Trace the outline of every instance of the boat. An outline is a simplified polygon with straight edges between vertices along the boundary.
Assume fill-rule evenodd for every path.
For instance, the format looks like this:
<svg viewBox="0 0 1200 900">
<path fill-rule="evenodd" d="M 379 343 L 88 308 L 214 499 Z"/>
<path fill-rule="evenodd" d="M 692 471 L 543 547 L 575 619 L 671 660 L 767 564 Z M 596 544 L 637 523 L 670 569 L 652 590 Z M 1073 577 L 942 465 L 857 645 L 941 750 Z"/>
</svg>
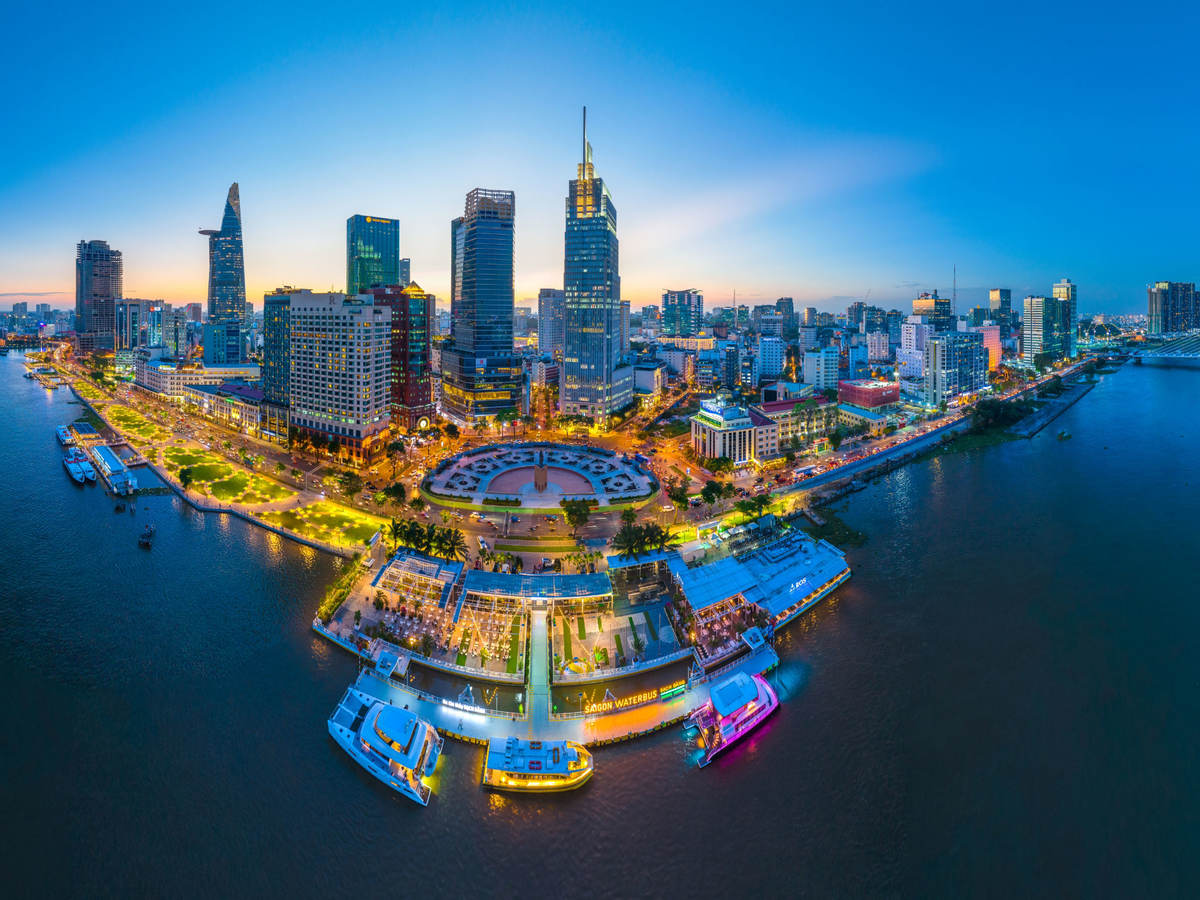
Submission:
<svg viewBox="0 0 1200 900">
<path fill-rule="evenodd" d="M 91 462 L 83 451 L 75 447 L 73 447 L 67 451 L 66 457 L 72 462 L 78 465 L 85 479 L 90 482 L 95 482 L 97 476 L 96 471 Z"/>
<path fill-rule="evenodd" d="M 83 470 L 79 464 L 72 457 L 70 453 L 63 456 L 63 464 L 68 473 L 75 482 L 79 484 L 83 484 L 85 480 Z"/>
<path fill-rule="evenodd" d="M 74 439 L 66 426 L 60 426 L 56 429 L 56 433 L 59 443 L 64 446 L 69 446 L 74 443 Z"/>
<path fill-rule="evenodd" d="M 591 778 L 594 766 L 592 754 L 580 744 L 566 740 L 552 741 L 525 740 L 514 737 L 490 739 L 483 764 L 482 779 L 483 786 L 498 790 L 522 792 L 552 792 L 577 789 Z"/>
<path fill-rule="evenodd" d="M 435 769 L 444 741 L 435 728 L 408 709 L 398 708 L 350 686 L 327 721 L 329 733 L 348 754 L 374 777 L 414 802 L 427 807 L 432 791 L 425 780 Z"/>
<path fill-rule="evenodd" d="M 157 530 L 153 524 L 147 524 L 138 539 L 139 546 L 148 548 L 152 547 L 153 541 Z"/>
<path fill-rule="evenodd" d="M 686 720 L 686 727 L 696 729 L 703 753 L 698 766 L 703 768 L 718 755 L 743 738 L 764 721 L 778 708 L 779 702 L 776 693 L 762 676 L 737 673 L 716 684 L 711 690 L 711 699 L 691 713 Z"/>
</svg>

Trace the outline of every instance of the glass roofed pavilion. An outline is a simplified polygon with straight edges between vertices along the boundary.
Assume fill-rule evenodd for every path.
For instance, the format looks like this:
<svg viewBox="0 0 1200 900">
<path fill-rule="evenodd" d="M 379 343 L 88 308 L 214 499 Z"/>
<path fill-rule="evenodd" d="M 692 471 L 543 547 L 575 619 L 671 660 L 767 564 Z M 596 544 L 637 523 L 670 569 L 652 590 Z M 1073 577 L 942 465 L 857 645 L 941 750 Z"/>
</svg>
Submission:
<svg viewBox="0 0 1200 900">
<path fill-rule="evenodd" d="M 482 570 L 469 570 L 465 576 L 459 606 L 467 605 L 481 610 L 518 612 L 527 608 L 549 609 L 560 608 L 569 613 L 586 613 L 609 607 L 613 597 L 612 584 L 607 574 L 535 575 L 495 573 Z"/>
</svg>

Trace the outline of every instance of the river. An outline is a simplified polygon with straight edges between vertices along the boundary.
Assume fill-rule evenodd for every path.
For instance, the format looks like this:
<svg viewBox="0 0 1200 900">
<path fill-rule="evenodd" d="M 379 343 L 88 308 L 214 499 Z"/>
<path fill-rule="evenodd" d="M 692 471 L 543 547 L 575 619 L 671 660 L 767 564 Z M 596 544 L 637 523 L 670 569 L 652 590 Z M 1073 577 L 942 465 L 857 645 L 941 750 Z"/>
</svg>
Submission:
<svg viewBox="0 0 1200 900">
<path fill-rule="evenodd" d="M 1036 438 L 940 455 L 895 471 L 839 505 L 839 514 L 869 540 L 848 554 L 855 575 L 836 595 L 781 636 L 777 682 L 785 701 L 779 713 L 751 739 L 701 772 L 687 765 L 687 749 L 675 731 L 597 751 L 595 779 L 577 793 L 538 799 L 485 793 L 478 786 L 483 749 L 448 741 L 429 809 L 412 805 L 365 775 L 327 737 L 325 719 L 357 669 L 350 656 L 315 637 L 309 627 L 319 594 L 342 562 L 230 518 L 193 512 L 172 495 L 142 496 L 135 515 L 117 513 L 99 488 L 74 486 L 63 471 L 53 429 L 79 414 L 69 390 L 48 391 L 22 377 L 21 356 L 0 357 L 1 673 L 11 719 L 3 736 L 4 869 L 11 896 L 374 894 L 618 896 L 734 891 L 735 895 L 1194 894 L 1200 883 L 1200 769 L 1200 653 L 1196 653 L 1200 418 L 1196 414 L 1200 372 L 1130 367 L 1112 375 Z M 159 529 L 153 550 L 138 549 L 135 536 L 148 520 Z"/>
</svg>

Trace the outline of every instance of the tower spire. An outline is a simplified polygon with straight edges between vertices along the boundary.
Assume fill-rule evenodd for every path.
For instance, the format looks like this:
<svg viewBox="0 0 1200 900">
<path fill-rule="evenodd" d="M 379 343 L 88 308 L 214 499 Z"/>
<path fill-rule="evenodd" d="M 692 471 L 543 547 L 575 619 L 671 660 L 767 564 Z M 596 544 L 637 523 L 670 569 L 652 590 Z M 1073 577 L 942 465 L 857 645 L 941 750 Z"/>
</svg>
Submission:
<svg viewBox="0 0 1200 900">
<path fill-rule="evenodd" d="M 586 165 L 589 160 L 587 133 L 587 112 L 586 105 L 583 106 L 582 125 L 582 162 Z"/>
</svg>

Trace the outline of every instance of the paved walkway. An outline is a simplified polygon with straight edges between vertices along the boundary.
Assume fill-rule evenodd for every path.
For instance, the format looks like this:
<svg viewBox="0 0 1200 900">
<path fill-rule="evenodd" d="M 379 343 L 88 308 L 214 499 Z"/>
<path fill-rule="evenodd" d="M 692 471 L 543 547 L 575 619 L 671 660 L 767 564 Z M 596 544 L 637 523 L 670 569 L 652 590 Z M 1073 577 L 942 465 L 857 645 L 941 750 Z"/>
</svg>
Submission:
<svg viewBox="0 0 1200 900">
<path fill-rule="evenodd" d="M 530 714 L 528 736 L 533 739 L 535 724 L 549 721 L 550 701 L 549 678 L 549 647 L 547 627 L 548 612 L 542 610 L 531 611 L 529 678 L 529 708 Z"/>
<path fill-rule="evenodd" d="M 362 690 L 398 706 L 411 709 L 446 735 L 482 744 L 492 738 L 504 738 L 515 734 L 543 740 L 569 740 L 589 745 L 614 742 L 660 729 L 683 718 L 691 711 L 709 700 L 711 682 L 698 682 L 691 685 L 682 693 L 666 701 L 653 701 L 624 711 L 587 717 L 551 718 L 548 713 L 548 703 L 539 707 L 531 703 L 530 716 L 520 717 L 491 712 L 479 707 L 469 709 L 465 705 L 428 699 L 418 692 L 395 681 L 385 682 L 369 668 L 359 676 L 357 686 Z M 722 672 L 714 681 L 718 683 L 737 671 L 761 673 L 775 666 L 779 659 L 772 648 L 764 647 Z"/>
</svg>

